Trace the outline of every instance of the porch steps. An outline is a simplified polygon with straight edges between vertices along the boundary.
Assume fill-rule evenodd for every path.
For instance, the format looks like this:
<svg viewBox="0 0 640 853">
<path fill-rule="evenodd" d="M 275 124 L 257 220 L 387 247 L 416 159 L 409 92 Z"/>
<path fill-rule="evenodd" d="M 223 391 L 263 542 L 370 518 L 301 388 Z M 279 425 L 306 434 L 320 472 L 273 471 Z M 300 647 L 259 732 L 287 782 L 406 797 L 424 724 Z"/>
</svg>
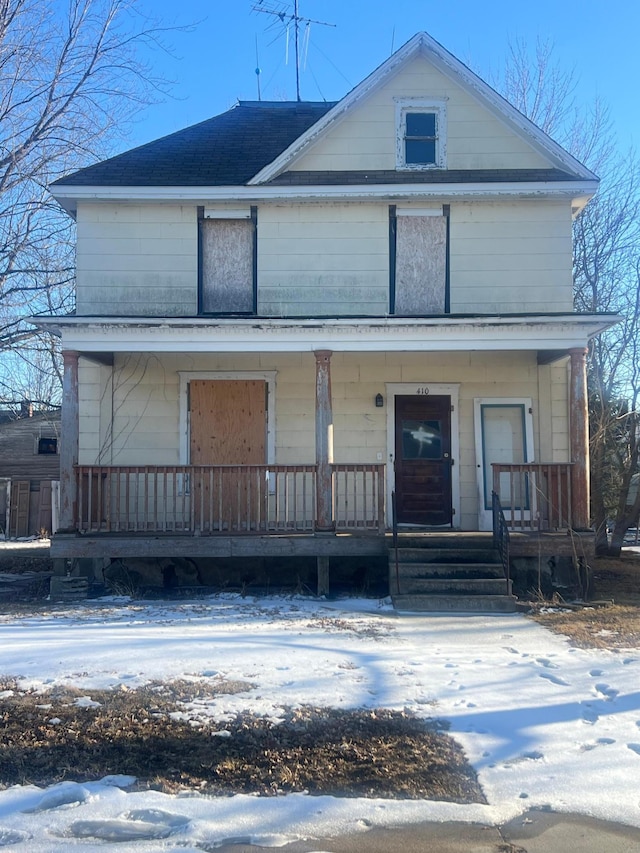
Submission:
<svg viewBox="0 0 640 853">
<path fill-rule="evenodd" d="M 391 596 L 396 609 L 400 611 L 497 613 L 514 612 L 516 599 L 513 595 L 510 582 L 508 588 L 498 553 L 492 547 L 492 543 L 484 538 L 475 541 L 467 536 L 462 542 L 455 534 L 400 536 L 397 551 L 397 568 L 395 551 L 391 547 L 389 555 L 389 572 Z"/>
</svg>

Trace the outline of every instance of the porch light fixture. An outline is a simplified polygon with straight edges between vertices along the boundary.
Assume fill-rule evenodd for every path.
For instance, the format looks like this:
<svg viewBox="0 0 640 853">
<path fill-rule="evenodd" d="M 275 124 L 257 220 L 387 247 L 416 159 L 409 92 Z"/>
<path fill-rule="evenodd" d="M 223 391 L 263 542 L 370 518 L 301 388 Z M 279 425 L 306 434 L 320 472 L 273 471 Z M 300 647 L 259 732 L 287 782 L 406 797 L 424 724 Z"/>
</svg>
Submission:
<svg viewBox="0 0 640 853">
<path fill-rule="evenodd" d="M 375 406 L 378 408 L 382 408 L 384 404 L 384 402 L 382 394 L 378 393 L 375 398 Z"/>
</svg>

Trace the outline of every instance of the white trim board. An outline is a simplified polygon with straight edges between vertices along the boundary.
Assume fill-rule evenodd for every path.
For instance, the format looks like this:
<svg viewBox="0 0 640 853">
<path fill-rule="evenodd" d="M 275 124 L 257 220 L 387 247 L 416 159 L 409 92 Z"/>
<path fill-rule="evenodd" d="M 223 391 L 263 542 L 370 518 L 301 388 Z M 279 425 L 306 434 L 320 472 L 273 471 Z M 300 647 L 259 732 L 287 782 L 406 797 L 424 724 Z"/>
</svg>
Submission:
<svg viewBox="0 0 640 853">
<path fill-rule="evenodd" d="M 564 314 L 551 317 L 495 317 L 409 319 L 388 317 L 347 320 L 329 318 L 325 320 L 255 318 L 224 320 L 201 318 L 111 318 L 105 317 L 33 318 L 34 324 L 62 335 L 63 349 L 89 353 L 112 352 L 230 352 L 309 352 L 326 349 L 338 352 L 384 352 L 521 351 L 565 351 L 573 347 L 585 347 L 591 337 L 620 320 L 617 315 L 576 315 Z"/>
<path fill-rule="evenodd" d="M 216 202 L 250 203 L 292 201 L 336 201 L 341 203 L 376 200 L 397 201 L 416 199 L 460 200 L 513 198 L 542 199 L 560 198 L 574 201 L 580 210 L 599 187 L 596 180 L 582 179 L 574 181 L 544 181 L 473 183 L 426 183 L 350 185 L 258 186 L 222 186 L 204 187 L 163 186 L 151 187 L 129 186 L 108 187 L 98 186 L 56 186 L 52 188 L 53 195 L 66 211 L 74 215 L 78 202 L 111 202 L 120 201 L 126 203 L 176 203 L 185 202 L 207 206 Z"/>
</svg>

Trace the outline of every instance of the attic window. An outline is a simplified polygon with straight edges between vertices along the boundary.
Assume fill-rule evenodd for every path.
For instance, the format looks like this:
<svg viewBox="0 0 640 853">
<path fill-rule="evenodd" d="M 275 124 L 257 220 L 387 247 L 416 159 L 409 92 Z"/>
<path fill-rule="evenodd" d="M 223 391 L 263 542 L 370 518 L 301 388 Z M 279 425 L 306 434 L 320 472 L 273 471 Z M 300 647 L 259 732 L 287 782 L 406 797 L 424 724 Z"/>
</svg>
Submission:
<svg viewBox="0 0 640 853">
<path fill-rule="evenodd" d="M 429 101 L 408 99 L 397 102 L 397 146 L 396 169 L 412 170 L 446 168 L 446 116 L 445 101 Z"/>
</svg>

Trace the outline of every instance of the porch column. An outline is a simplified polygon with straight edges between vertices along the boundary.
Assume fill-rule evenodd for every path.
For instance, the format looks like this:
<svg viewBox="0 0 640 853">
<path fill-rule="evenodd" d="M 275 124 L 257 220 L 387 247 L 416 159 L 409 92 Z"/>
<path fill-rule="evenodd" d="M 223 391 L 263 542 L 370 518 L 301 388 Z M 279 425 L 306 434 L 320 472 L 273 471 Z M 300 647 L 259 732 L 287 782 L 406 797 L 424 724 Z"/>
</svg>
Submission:
<svg viewBox="0 0 640 853">
<path fill-rule="evenodd" d="M 78 462 L 79 432 L 78 373 L 78 352 L 65 350 L 63 354 L 63 364 L 64 368 L 61 419 L 60 466 L 60 505 L 59 528 L 61 532 L 69 532 L 75 529 L 75 512 L 77 500 L 77 494 L 75 474 L 73 467 Z"/>
<path fill-rule="evenodd" d="M 571 471 L 572 506 L 572 524 L 575 529 L 586 529 L 590 526 L 589 458 L 588 406 L 587 393 L 587 371 L 586 366 L 587 348 L 569 348 L 570 360 L 570 382 L 569 405 Z"/>
<path fill-rule="evenodd" d="M 330 361 L 333 352 L 327 350 L 315 351 L 316 365 L 316 475 L 316 530 L 328 532 L 334 530 L 332 506 L 333 423 L 332 409 Z"/>
</svg>

